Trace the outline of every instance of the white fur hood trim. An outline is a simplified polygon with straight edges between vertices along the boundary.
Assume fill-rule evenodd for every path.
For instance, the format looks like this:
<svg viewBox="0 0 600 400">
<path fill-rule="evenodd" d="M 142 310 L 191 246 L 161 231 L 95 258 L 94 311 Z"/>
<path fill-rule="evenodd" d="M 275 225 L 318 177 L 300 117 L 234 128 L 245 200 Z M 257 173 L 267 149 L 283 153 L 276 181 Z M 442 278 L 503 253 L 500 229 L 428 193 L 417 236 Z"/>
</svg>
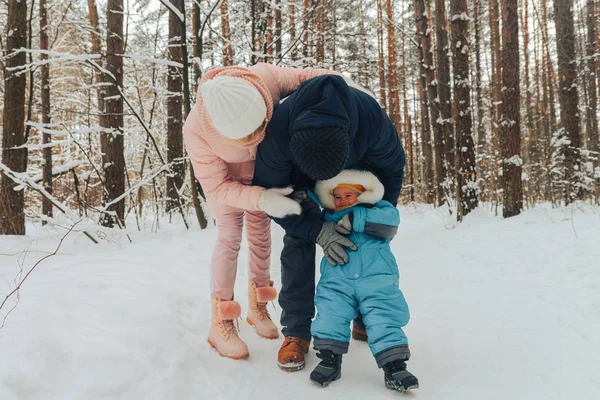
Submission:
<svg viewBox="0 0 600 400">
<path fill-rule="evenodd" d="M 331 209 L 335 208 L 333 195 L 329 193 L 341 183 L 352 184 L 359 184 L 365 187 L 366 191 L 358 197 L 357 203 L 370 204 L 375 204 L 382 200 L 385 190 L 383 185 L 374 174 L 368 171 L 358 170 L 343 170 L 336 176 L 328 180 L 318 181 L 315 186 L 315 193 L 323 208 Z"/>
</svg>

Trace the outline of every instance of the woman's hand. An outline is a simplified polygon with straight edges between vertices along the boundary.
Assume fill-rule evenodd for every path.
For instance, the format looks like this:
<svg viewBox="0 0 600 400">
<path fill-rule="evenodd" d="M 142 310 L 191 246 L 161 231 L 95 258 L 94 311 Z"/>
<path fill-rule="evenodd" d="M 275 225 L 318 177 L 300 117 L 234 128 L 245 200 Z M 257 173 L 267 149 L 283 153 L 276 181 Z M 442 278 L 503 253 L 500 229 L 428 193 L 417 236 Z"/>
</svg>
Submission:
<svg viewBox="0 0 600 400">
<path fill-rule="evenodd" d="M 286 188 L 279 188 L 265 189 L 260 195 L 258 202 L 258 208 L 262 211 L 271 216 L 277 218 L 283 218 L 290 215 L 300 215 L 302 210 L 299 203 L 287 197 L 289 195 L 293 192 L 293 188 L 288 187 Z"/>
</svg>

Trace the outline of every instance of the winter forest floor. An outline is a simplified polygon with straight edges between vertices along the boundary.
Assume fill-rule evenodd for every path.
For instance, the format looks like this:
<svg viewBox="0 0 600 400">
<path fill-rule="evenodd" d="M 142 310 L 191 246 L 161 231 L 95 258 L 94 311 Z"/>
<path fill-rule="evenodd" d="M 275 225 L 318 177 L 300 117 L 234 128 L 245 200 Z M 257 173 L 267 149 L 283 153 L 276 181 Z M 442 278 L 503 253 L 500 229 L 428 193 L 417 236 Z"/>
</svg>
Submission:
<svg viewBox="0 0 600 400">
<path fill-rule="evenodd" d="M 406 329 L 413 355 L 408 367 L 420 380 L 422 387 L 410 394 L 391 393 L 383 385 L 383 379 L 365 343 L 352 342 L 349 354 L 344 359 L 342 379 L 323 389 L 309 383 L 309 373 L 318 361 L 311 349 L 305 370 L 288 374 L 277 369 L 276 354 L 281 341 L 259 339 L 250 326 L 240 320 L 241 337 L 247 341 L 252 356 L 246 361 L 223 360 L 206 342 L 209 317 L 208 265 L 217 230 L 186 230 L 181 226 L 163 224 L 159 233 L 130 232 L 133 243 L 117 232 L 110 234 L 110 240 L 96 246 L 80 233 L 71 233 L 58 254 L 41 263 L 22 286 L 20 302 L 0 330 L 0 400 L 51 399 L 311 399 L 388 399 L 397 398 L 459 400 L 553 399 L 588 400 L 600 399 L 600 209 L 579 205 L 556 210 L 544 205 L 505 221 L 487 209 L 478 209 L 458 225 L 440 211 L 423 206 L 401 207 L 402 226 L 392 245 L 401 270 L 401 286 L 411 308 L 412 320 Z M 26 237 L 0 237 L 0 285 L 0 302 L 19 273 L 17 256 L 31 243 L 24 265 L 24 272 L 55 247 L 65 231 L 61 229 L 29 225 Z M 282 231 L 274 225 L 273 278 L 280 288 L 278 256 L 282 246 Z M 236 298 L 246 308 L 246 270 L 239 268 Z M 242 246 L 240 266 L 246 266 L 246 245 Z M 272 313 L 278 322 L 279 305 Z"/>
</svg>

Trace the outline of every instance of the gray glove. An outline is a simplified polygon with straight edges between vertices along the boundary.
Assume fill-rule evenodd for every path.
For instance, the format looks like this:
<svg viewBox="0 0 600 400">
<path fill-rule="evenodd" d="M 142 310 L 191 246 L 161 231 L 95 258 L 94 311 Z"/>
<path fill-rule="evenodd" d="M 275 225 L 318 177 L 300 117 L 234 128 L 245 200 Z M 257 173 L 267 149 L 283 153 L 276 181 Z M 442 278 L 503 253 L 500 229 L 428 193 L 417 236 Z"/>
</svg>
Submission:
<svg viewBox="0 0 600 400">
<path fill-rule="evenodd" d="M 345 234 L 349 234 L 351 231 L 342 226 L 332 222 L 325 222 L 315 242 L 323 248 L 324 254 L 328 262 L 333 265 L 344 265 L 349 261 L 349 257 L 347 251 L 344 247 L 348 248 L 352 250 L 357 250 L 357 246 L 347 238 L 342 235 Z"/>
<path fill-rule="evenodd" d="M 340 226 L 344 227 L 346 230 L 350 231 L 352 230 L 353 218 L 352 219 L 353 213 L 351 212 L 347 214 L 337 223 Z"/>
</svg>

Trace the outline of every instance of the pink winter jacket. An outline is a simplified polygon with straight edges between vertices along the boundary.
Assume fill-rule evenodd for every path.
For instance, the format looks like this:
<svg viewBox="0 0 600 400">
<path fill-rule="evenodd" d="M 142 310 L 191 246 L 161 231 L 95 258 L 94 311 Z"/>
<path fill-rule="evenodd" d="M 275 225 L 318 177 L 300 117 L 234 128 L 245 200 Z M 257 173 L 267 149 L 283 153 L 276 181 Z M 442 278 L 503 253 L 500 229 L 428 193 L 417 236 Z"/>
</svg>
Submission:
<svg viewBox="0 0 600 400">
<path fill-rule="evenodd" d="M 217 213 L 227 206 L 250 211 L 258 211 L 258 200 L 263 187 L 251 186 L 253 175 L 257 147 L 264 137 L 264 131 L 254 141 L 243 144 L 225 137 L 215 129 L 204 106 L 199 85 L 197 93 L 197 100 L 184 125 L 184 140 L 196 177 L 203 187 L 209 205 L 213 211 Z M 267 106 L 267 123 L 270 121 L 274 106 L 278 105 L 281 99 L 286 97 L 291 93 L 305 80 L 324 74 L 338 74 L 333 70 L 307 68 L 302 69 L 278 67 L 273 65 L 260 63 L 247 68 L 235 66 L 214 69 L 205 74 L 200 83 L 213 78 L 218 75 L 227 75 L 245 79 L 256 87 L 262 95 Z"/>
</svg>

